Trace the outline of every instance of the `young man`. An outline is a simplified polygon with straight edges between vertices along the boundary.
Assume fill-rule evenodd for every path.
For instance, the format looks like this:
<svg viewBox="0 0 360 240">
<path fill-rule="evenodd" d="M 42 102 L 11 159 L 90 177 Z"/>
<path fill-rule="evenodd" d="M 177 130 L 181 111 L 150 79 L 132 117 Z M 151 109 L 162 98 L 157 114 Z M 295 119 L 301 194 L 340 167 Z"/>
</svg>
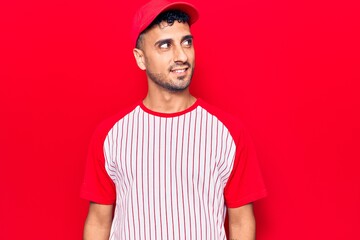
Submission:
<svg viewBox="0 0 360 240">
<path fill-rule="evenodd" d="M 192 96 L 189 90 L 195 63 L 194 45 L 190 27 L 198 18 L 198 12 L 192 4 L 182 2 L 155 0 L 142 7 L 135 17 L 133 28 L 134 56 L 139 67 L 146 72 L 148 87 L 148 95 L 142 101 L 103 123 L 95 133 L 90 146 L 82 193 L 82 197 L 91 202 L 84 229 L 84 239 L 121 239 L 125 240 L 140 239 L 174 239 L 215 240 L 226 239 L 225 227 L 229 228 L 229 239 L 255 240 L 255 221 L 251 203 L 265 195 L 265 189 L 262 181 L 251 141 L 241 125 L 237 120 L 225 113 Z M 223 226 L 226 213 L 228 214 L 229 226 Z"/>
</svg>

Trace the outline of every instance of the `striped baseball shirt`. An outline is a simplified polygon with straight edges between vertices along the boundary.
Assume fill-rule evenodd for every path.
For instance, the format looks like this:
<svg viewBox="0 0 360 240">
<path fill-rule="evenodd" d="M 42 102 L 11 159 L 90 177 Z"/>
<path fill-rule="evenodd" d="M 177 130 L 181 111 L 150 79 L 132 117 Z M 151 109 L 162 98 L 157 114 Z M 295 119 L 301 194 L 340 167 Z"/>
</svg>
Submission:
<svg viewBox="0 0 360 240">
<path fill-rule="evenodd" d="M 198 98 L 193 105 L 184 111 L 170 114 L 158 113 L 146 108 L 141 102 L 109 119 L 99 126 L 94 135 L 90 145 L 81 196 L 86 199 L 101 204 L 116 204 L 111 230 L 110 240 L 131 240 L 146 239 L 150 240 L 165 239 L 221 240 L 226 239 L 224 224 L 227 207 L 232 208 L 239 207 L 263 197 L 266 193 L 257 162 L 253 146 L 242 125 L 233 117 Z"/>
</svg>

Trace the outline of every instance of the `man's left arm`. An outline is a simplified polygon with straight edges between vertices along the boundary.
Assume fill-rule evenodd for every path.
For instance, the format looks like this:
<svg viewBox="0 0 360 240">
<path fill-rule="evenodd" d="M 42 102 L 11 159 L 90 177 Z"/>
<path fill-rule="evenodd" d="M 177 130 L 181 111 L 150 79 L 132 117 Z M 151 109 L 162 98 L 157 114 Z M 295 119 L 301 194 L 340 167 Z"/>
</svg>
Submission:
<svg viewBox="0 0 360 240">
<path fill-rule="evenodd" d="M 228 208 L 229 235 L 229 240 L 255 240 L 255 219 L 253 211 L 252 203 L 250 203 L 243 206 L 236 208 Z"/>
</svg>

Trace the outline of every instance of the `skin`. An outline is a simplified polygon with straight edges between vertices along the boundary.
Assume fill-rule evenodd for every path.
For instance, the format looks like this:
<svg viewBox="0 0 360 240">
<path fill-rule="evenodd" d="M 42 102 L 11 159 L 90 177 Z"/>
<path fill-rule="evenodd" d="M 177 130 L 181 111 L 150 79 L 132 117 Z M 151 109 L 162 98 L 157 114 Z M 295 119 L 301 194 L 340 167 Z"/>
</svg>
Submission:
<svg viewBox="0 0 360 240">
<path fill-rule="evenodd" d="M 146 72 L 148 87 L 148 92 L 146 97 L 143 102 L 145 106 L 155 112 L 172 113 L 182 111 L 194 104 L 196 98 L 190 94 L 189 87 L 194 70 L 195 60 L 195 53 L 190 28 L 188 24 L 175 21 L 171 26 L 164 22 L 149 29 L 142 37 L 141 46 L 133 51 L 138 67 Z M 113 216 L 113 205 L 104 205 L 91 202 L 84 229 L 84 240 L 95 240 L 109 239 L 110 230 Z M 255 240 L 255 220 L 251 203 L 238 208 L 228 208 L 229 226 L 229 239 L 234 240 Z M 182 70 L 177 73 L 176 70 Z"/>
<path fill-rule="evenodd" d="M 189 92 L 189 87 L 194 69 L 195 61 L 195 54 L 189 24 L 176 22 L 171 26 L 164 22 L 159 25 L 155 25 L 143 35 L 142 40 L 141 49 L 135 48 L 133 51 L 138 67 L 146 72 L 148 85 L 148 93 L 143 102 L 146 107 L 156 112 L 171 113 L 178 112 L 186 109 L 192 105 L 196 100 Z M 173 71 L 183 69 L 187 70 L 185 72 L 177 73 Z"/>
<path fill-rule="evenodd" d="M 255 240 L 255 217 L 254 217 L 252 204 L 251 203 L 237 208 L 228 208 L 229 230 L 229 240 Z"/>
<path fill-rule="evenodd" d="M 88 214 L 85 223 L 84 227 L 83 240 L 102 240 L 109 239 L 110 234 L 110 230 L 113 217 L 113 211 L 114 205 L 107 205 L 99 204 L 91 202 L 89 208 Z"/>
</svg>

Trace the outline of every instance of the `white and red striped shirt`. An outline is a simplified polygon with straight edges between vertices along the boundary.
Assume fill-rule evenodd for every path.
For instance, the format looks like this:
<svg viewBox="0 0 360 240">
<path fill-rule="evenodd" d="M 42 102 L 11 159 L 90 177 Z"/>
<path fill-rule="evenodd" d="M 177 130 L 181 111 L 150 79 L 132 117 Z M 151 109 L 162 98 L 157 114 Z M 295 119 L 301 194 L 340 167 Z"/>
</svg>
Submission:
<svg viewBox="0 0 360 240">
<path fill-rule="evenodd" d="M 266 193 L 256 159 L 254 149 L 248 136 L 241 125 L 236 119 L 198 99 L 193 106 L 181 112 L 170 114 L 159 113 L 149 110 L 141 103 L 109 119 L 100 126 L 95 133 L 90 146 L 82 192 L 82 197 L 91 201 L 104 204 L 116 204 L 110 239 L 122 240 L 153 239 L 169 239 L 218 240 L 226 239 L 224 221 L 227 207 L 238 207 L 263 197 Z"/>
</svg>

